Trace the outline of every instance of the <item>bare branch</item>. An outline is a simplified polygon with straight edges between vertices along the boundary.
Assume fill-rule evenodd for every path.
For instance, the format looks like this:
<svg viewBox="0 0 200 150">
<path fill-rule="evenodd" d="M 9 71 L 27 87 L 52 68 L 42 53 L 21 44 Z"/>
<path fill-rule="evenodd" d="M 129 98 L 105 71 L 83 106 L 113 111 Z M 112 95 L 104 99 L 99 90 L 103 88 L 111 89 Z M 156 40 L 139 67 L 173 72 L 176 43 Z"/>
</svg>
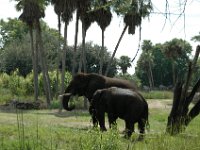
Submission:
<svg viewBox="0 0 200 150">
<path fill-rule="evenodd" d="M 198 115 L 199 115 L 200 111 L 200 98 L 197 103 L 195 105 L 191 110 L 188 115 L 188 117 L 186 121 L 185 122 L 186 127 L 191 121 L 193 119 Z"/>
<path fill-rule="evenodd" d="M 141 32 L 142 28 L 140 24 L 139 29 L 139 37 L 138 48 L 136 53 L 134 57 L 131 61 L 132 63 L 135 59 L 136 58 L 141 46 Z"/>
</svg>

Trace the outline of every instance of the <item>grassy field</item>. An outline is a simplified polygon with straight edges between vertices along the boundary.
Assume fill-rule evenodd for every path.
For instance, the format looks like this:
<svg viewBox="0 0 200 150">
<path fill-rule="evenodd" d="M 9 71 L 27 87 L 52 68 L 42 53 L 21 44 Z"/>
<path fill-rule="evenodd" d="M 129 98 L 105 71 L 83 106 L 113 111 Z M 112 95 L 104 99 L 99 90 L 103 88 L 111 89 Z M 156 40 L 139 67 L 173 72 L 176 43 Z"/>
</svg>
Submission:
<svg viewBox="0 0 200 150">
<path fill-rule="evenodd" d="M 150 112 L 149 118 L 150 126 L 150 131 L 146 135 L 144 140 L 140 142 L 134 140 L 138 137 L 137 131 L 135 132 L 130 140 L 124 139 L 121 133 L 124 128 L 124 122 L 118 118 L 118 130 L 113 130 L 109 129 L 108 132 L 101 133 L 98 129 L 93 129 L 92 126 L 91 119 L 87 111 L 78 110 L 70 112 L 63 111 L 60 115 L 57 110 L 36 110 L 28 111 L 6 110 L 0 109 L 0 150 L 130 150 L 188 150 L 196 150 L 200 149 L 200 117 L 195 118 L 191 123 L 184 133 L 174 136 L 170 136 L 165 133 L 167 119 L 170 109 L 170 101 L 163 100 L 159 101 L 149 100 Z"/>
</svg>

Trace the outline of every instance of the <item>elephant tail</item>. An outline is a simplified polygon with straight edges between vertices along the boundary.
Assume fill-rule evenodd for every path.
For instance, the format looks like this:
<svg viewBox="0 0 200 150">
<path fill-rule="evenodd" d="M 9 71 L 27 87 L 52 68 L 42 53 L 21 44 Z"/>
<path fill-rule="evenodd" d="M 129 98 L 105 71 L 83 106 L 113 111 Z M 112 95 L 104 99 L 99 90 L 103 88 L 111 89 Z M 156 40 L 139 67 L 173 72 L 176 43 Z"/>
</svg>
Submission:
<svg viewBox="0 0 200 150">
<path fill-rule="evenodd" d="M 149 133 L 150 129 L 149 118 L 148 120 L 149 116 L 148 118 L 149 114 L 148 104 L 145 100 L 144 116 L 145 120 L 145 126 L 147 131 L 148 131 Z"/>
</svg>

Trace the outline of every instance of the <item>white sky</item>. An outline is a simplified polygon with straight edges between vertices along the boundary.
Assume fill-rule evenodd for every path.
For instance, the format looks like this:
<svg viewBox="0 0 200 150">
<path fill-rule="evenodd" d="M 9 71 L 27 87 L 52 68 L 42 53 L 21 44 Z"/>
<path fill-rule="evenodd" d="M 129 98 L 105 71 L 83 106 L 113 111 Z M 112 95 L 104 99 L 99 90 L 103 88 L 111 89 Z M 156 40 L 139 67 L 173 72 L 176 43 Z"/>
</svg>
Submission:
<svg viewBox="0 0 200 150">
<path fill-rule="evenodd" d="M 149 18 L 144 20 L 142 24 L 142 40 L 151 40 L 154 44 L 159 43 L 163 43 L 170 40 L 174 38 L 181 38 L 186 40 L 191 43 L 194 50 L 198 43 L 190 42 L 191 37 L 197 35 L 200 31 L 200 0 L 187 0 L 187 3 L 185 11 L 185 22 L 183 14 L 177 21 L 178 15 L 172 15 L 167 17 L 161 14 L 154 14 L 156 13 L 151 14 Z M 105 45 L 108 49 L 112 53 L 124 27 L 123 18 L 117 17 L 114 13 L 110 26 L 106 29 L 105 34 Z M 139 35 L 137 28 L 135 35 L 130 35 L 126 32 L 124 36 L 116 54 L 118 58 L 122 55 L 127 55 L 132 59 L 135 55 L 137 50 Z M 0 0 L 0 19 L 19 17 L 20 13 L 15 11 L 15 2 L 8 0 Z M 93 41 L 93 43 L 101 45 L 101 31 L 95 22 L 89 29 L 87 33 L 86 41 Z M 51 28 L 57 28 L 57 17 L 55 14 L 52 6 L 49 6 L 45 12 L 46 15 L 44 19 Z M 165 8 L 166 0 L 152 0 L 154 9 L 153 12 L 165 12 Z M 168 0 L 169 4 L 169 12 L 179 14 L 180 10 L 179 0 Z M 75 22 L 76 21 L 72 21 L 69 26 L 68 33 L 68 44 L 73 46 L 75 28 L 74 30 Z M 136 61 L 132 62 L 133 67 L 129 69 L 129 73 L 133 73 L 136 65 Z M 79 42 L 81 42 L 81 27 L 79 30 Z"/>
</svg>

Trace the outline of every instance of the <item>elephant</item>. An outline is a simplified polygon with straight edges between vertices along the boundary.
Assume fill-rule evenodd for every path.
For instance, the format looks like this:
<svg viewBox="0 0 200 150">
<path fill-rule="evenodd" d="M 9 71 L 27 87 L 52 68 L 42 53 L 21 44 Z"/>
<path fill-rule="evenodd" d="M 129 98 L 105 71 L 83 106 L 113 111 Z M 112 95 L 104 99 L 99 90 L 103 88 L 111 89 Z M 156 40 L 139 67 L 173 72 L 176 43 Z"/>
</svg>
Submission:
<svg viewBox="0 0 200 150">
<path fill-rule="evenodd" d="M 88 100 L 90 104 L 93 95 L 96 90 L 101 89 L 112 87 L 112 86 L 124 88 L 135 90 L 137 90 L 136 85 L 126 80 L 119 79 L 107 77 L 102 75 L 100 75 L 93 73 L 77 73 L 73 78 L 66 89 L 64 95 L 63 93 L 62 98 L 63 108 L 69 111 L 73 110 L 76 107 L 69 107 L 68 104 L 71 97 L 75 95 L 81 96 L 85 96 Z M 89 111 L 92 116 L 92 119 L 94 126 L 96 125 L 97 121 L 93 115 L 90 108 L 89 107 Z"/>
<path fill-rule="evenodd" d="M 148 104 L 141 94 L 138 92 L 134 91 L 130 89 L 126 89 L 115 87 L 109 87 L 111 88 L 101 89 L 96 91 L 93 96 L 91 103 L 91 105 L 94 115 L 99 123 L 101 131 L 106 131 L 105 122 L 105 113 L 107 113 L 108 117 L 109 126 L 111 129 L 111 126 L 116 124 L 116 122 L 117 118 L 121 118 L 125 121 L 126 131 L 125 137 L 129 138 L 132 134 L 134 131 L 134 124 L 138 122 L 138 127 L 140 134 L 138 139 L 143 139 L 143 136 L 145 132 L 145 126 L 149 128 L 148 115 Z"/>
</svg>

